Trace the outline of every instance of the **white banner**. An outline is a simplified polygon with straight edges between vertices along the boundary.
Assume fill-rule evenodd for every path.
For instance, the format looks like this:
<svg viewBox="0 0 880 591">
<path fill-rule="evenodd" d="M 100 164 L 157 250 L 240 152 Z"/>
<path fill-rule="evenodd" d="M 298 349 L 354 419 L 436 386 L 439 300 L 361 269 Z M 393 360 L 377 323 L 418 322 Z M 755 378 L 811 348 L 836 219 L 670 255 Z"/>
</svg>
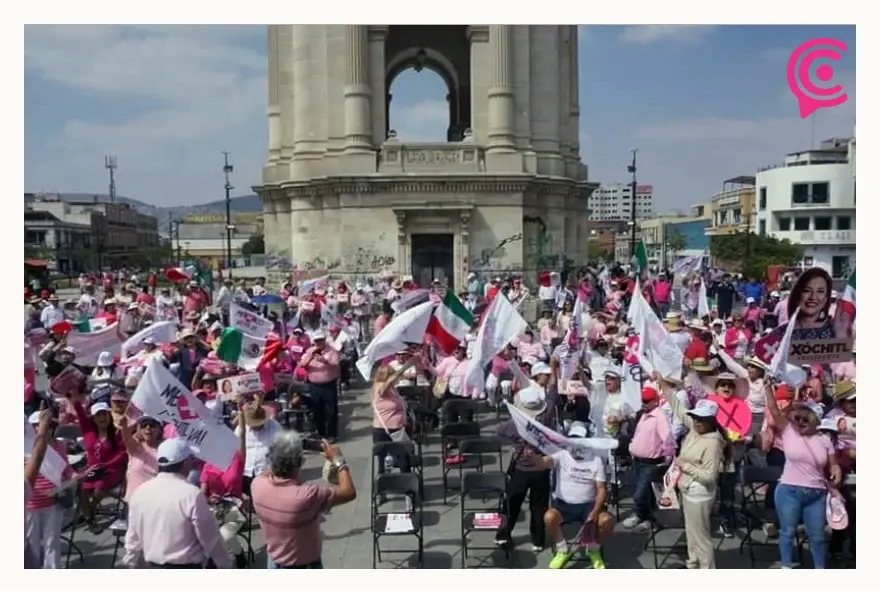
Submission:
<svg viewBox="0 0 880 591">
<path fill-rule="evenodd" d="M 159 362 L 151 361 L 131 399 L 131 403 L 143 413 L 163 422 L 174 424 L 179 437 L 186 440 L 193 448 L 199 458 L 223 471 L 228 468 L 239 445 L 238 438 L 229 427 L 186 388 Z"/>
<path fill-rule="evenodd" d="M 468 363 L 465 385 L 478 391 L 482 391 L 485 387 L 484 367 L 515 338 L 524 333 L 528 325 L 510 301 L 500 293 L 494 298 L 481 323 L 477 338 L 474 342 L 473 354 Z"/>
<path fill-rule="evenodd" d="M 608 437 L 596 438 L 569 438 L 537 422 L 508 402 L 504 401 L 520 438 L 530 445 L 536 448 L 544 455 L 552 455 L 561 451 L 576 448 L 586 449 L 595 452 L 607 451 L 617 449 L 619 443 L 616 439 Z"/>
<path fill-rule="evenodd" d="M 63 473 L 67 466 L 66 462 L 55 450 L 52 446 L 50 441 L 40 468 L 40 474 L 46 478 L 57 487 L 61 485 L 63 480 Z M 30 424 L 27 416 L 24 416 L 24 458 L 30 457 L 34 446 L 36 435 L 34 427 Z"/>
<path fill-rule="evenodd" d="M 695 271 L 701 268 L 704 254 L 688 256 L 676 261 L 673 266 L 673 270 L 674 274 L 683 277 L 690 275 Z"/>
<path fill-rule="evenodd" d="M 123 343 L 121 350 L 123 356 L 127 356 L 138 352 L 144 348 L 144 340 L 151 336 L 157 344 L 164 344 L 174 342 L 176 334 L 176 323 L 167 321 L 161 321 L 150 325 L 131 337 Z"/>
<path fill-rule="evenodd" d="M 76 356 L 75 362 L 80 365 L 92 367 L 96 365 L 98 355 L 103 351 L 108 351 L 115 357 L 120 357 L 122 342 L 118 333 L 116 323 L 96 332 L 84 333 L 73 331 L 67 334 L 67 345 L 74 348 Z"/>
<path fill-rule="evenodd" d="M 273 330 L 274 324 L 269 320 L 234 303 L 230 303 L 230 326 L 238 329 L 246 334 L 260 338 L 265 338 L 268 333 Z"/>
</svg>

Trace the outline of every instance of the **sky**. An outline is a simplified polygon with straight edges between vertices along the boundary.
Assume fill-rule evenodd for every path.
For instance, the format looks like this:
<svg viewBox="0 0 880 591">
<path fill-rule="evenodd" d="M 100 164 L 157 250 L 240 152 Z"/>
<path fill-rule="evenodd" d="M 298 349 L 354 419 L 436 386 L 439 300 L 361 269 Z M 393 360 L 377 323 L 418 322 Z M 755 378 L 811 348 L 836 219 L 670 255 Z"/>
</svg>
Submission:
<svg viewBox="0 0 880 591">
<path fill-rule="evenodd" d="M 780 162 L 786 153 L 805 149 L 828 137 L 852 135 L 855 122 L 855 27 L 849 26 L 580 26 L 579 61 L 581 158 L 589 167 L 589 179 L 600 183 L 629 182 L 630 149 L 638 148 L 638 181 L 654 186 L 654 212 L 686 212 L 691 205 L 708 201 L 727 178 L 755 174 L 759 167 Z M 117 155 L 117 193 L 159 206 L 194 205 L 224 198 L 223 151 L 231 152 L 233 195 L 251 194 L 251 185 L 258 184 L 267 155 L 267 87 L 266 26 L 30 25 L 25 27 L 24 99 L 25 105 L 25 191 L 107 193 L 108 178 L 103 155 Z M 846 42 L 848 51 L 839 62 L 815 61 L 813 71 L 824 62 L 834 66 L 834 79 L 819 86 L 842 84 L 850 100 L 802 119 L 786 81 L 786 63 L 795 46 L 821 36 Z M 403 141 L 446 141 L 445 83 L 432 71 L 402 73 L 393 83 L 390 125 Z"/>
</svg>

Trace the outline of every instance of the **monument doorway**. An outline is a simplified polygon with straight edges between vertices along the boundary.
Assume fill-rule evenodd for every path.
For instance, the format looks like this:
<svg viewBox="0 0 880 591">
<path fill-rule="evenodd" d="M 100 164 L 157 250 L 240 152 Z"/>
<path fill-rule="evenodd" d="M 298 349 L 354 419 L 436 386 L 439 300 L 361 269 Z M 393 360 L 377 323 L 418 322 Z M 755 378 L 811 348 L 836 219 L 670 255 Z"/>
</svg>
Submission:
<svg viewBox="0 0 880 591">
<path fill-rule="evenodd" d="M 414 280 L 421 288 L 428 288 L 435 279 L 455 290 L 454 266 L 454 234 L 411 234 L 411 267 Z"/>
</svg>

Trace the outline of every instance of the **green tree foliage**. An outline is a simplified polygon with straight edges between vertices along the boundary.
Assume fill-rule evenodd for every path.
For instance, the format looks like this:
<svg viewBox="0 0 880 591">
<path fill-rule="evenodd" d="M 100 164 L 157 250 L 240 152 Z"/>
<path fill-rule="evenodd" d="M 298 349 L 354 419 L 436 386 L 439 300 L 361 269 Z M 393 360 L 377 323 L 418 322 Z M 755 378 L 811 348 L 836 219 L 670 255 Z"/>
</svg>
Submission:
<svg viewBox="0 0 880 591">
<path fill-rule="evenodd" d="M 664 236 L 665 240 L 666 250 L 669 255 L 675 255 L 687 249 L 687 242 L 686 238 L 677 228 L 668 226 Z"/>
<path fill-rule="evenodd" d="M 265 249 L 264 236 L 261 234 L 255 234 L 250 236 L 248 240 L 242 246 L 241 251 L 243 256 L 249 256 L 257 254 L 265 254 Z"/>
<path fill-rule="evenodd" d="M 718 264 L 728 270 L 742 273 L 748 277 L 762 278 L 766 276 L 767 268 L 772 265 L 790 265 L 795 264 L 803 258 L 803 248 L 786 240 L 780 240 L 770 236 L 737 232 L 733 234 L 721 236 L 712 236 L 710 240 L 710 252 Z"/>
</svg>

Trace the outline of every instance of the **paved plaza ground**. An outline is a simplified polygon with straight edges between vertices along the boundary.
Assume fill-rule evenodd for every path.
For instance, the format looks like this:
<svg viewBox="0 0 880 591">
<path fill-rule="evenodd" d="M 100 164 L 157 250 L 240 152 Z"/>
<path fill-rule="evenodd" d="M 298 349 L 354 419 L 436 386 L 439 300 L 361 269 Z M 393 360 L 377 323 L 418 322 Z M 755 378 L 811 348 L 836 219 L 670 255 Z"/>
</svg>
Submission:
<svg viewBox="0 0 880 591">
<path fill-rule="evenodd" d="M 341 406 L 343 430 L 340 446 L 348 459 L 358 490 L 358 499 L 352 503 L 334 509 L 323 526 L 324 539 L 323 558 L 325 568 L 371 568 L 372 542 L 370 530 L 370 482 L 371 416 L 367 391 L 347 392 Z M 447 504 L 443 502 L 438 438 L 432 435 L 424 449 L 425 465 L 425 568 L 460 568 L 460 509 L 456 493 L 451 490 Z M 606 546 L 604 553 L 609 568 L 653 568 L 653 553 L 644 549 L 648 535 L 631 533 L 618 526 L 613 538 Z M 77 529 L 74 539 L 85 557 L 84 563 L 74 557 L 70 568 L 110 568 L 115 538 L 108 532 L 96 536 Z M 546 568 L 551 557 L 548 549 L 537 555 L 531 551 L 528 535 L 527 515 L 521 515 L 514 532 L 516 547 L 512 555 L 514 568 Z M 718 538 L 717 568 L 749 568 L 748 555 L 739 553 L 739 539 L 723 540 Z M 497 550 L 472 550 L 468 566 L 478 565 L 481 560 L 486 560 L 485 566 L 505 567 L 503 553 Z M 411 567 L 416 556 L 413 552 L 386 556 L 397 563 L 381 563 L 379 568 Z M 306 463 L 303 475 L 305 479 L 320 479 L 322 461 L 315 455 L 311 455 Z M 256 563 L 253 568 L 265 568 L 265 554 L 260 533 L 258 528 L 253 535 Z M 670 529 L 658 535 L 658 544 L 665 545 L 684 542 L 683 531 Z M 777 559 L 776 547 L 757 551 L 761 568 L 770 567 Z M 383 548 L 415 548 L 415 539 L 384 538 Z M 481 419 L 484 435 L 493 434 L 496 421 L 493 413 Z M 492 546 L 492 534 L 485 533 L 474 536 L 474 546 Z M 683 556 L 674 554 L 665 561 L 663 568 L 681 568 Z M 458 479 L 455 470 L 451 475 L 451 488 L 457 486 Z M 486 469 L 498 469 L 497 460 Z M 622 518 L 629 514 L 624 510 Z"/>
</svg>

